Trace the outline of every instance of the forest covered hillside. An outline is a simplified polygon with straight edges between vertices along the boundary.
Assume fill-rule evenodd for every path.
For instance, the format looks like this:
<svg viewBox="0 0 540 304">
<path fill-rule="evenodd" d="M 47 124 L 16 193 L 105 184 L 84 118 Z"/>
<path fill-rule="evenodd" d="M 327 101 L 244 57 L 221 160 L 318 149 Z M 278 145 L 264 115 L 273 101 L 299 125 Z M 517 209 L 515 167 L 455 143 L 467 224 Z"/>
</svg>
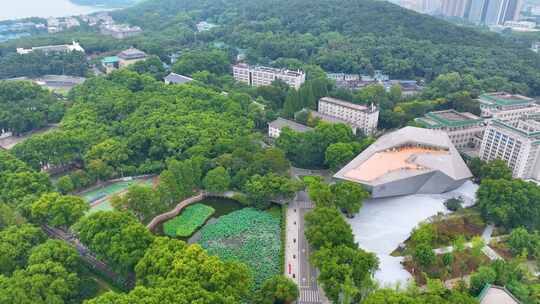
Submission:
<svg viewBox="0 0 540 304">
<path fill-rule="evenodd" d="M 464 28 L 430 16 L 414 12 L 384 1 L 368 0 L 320 0 L 316 1 L 300 0 L 272 0 L 268 1 L 258 0 L 249 1 L 231 0 L 202 0 L 198 1 L 180 0 L 147 0 L 139 5 L 129 9 L 117 12 L 115 16 L 122 18 L 132 23 L 148 28 L 163 29 L 175 23 L 175 17 L 180 13 L 187 13 L 203 20 L 209 18 L 221 25 L 231 26 L 240 29 L 246 26 L 254 30 L 287 31 L 317 35 L 327 32 L 338 32 L 348 36 L 364 36 L 368 34 L 374 34 L 378 36 L 389 36 L 400 35 L 406 38 L 418 40 L 426 40 L 436 43 L 484 46 L 493 43 L 499 44 L 504 42 L 496 33 L 480 33 L 476 30 L 469 28 Z M 268 27 L 261 26 L 270 20 L 274 27 Z M 159 16 L 161 19 L 148 19 L 150 15 Z M 281 24 L 278 28 L 277 21 Z"/>
<path fill-rule="evenodd" d="M 508 39 L 497 34 L 459 26 L 429 16 L 416 13 L 383 1 L 365 0 L 254 0 L 250 1 L 230 0 L 203 0 L 199 1 L 179 0 L 151 0 L 113 14 L 116 19 L 138 25 L 151 32 L 153 41 L 166 48 L 177 40 L 190 40 L 194 43 L 209 42 L 224 42 L 228 46 L 247 50 L 248 62 L 293 67 L 314 63 L 329 72 L 370 72 L 379 68 L 394 78 L 425 78 L 428 83 L 440 74 L 452 72 L 472 75 L 479 79 L 501 77 L 520 86 L 520 92 L 536 95 L 540 95 L 540 58 L 528 49 L 529 45 L 523 41 Z M 186 23 L 194 31 L 194 25 L 202 20 L 214 23 L 219 26 L 210 32 L 196 33 L 186 37 Z"/>
</svg>

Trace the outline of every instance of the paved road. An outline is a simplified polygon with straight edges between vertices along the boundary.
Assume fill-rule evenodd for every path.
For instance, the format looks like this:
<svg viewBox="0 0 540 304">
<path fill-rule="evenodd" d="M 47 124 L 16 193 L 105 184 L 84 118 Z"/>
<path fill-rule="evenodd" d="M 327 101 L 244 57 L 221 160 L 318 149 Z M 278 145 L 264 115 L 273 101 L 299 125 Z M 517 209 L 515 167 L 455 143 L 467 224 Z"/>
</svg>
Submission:
<svg viewBox="0 0 540 304">
<path fill-rule="evenodd" d="M 290 206 L 297 215 L 297 224 L 298 230 L 297 249 L 298 251 L 296 264 L 298 268 L 297 280 L 300 292 L 300 297 L 297 304 L 308 304 L 325 303 L 329 302 L 325 298 L 317 283 L 317 279 L 318 271 L 309 262 L 310 248 L 304 233 L 304 215 L 314 208 L 306 192 L 302 191 L 297 193 L 296 199 L 294 201 Z"/>
<path fill-rule="evenodd" d="M 309 263 L 310 249 L 304 234 L 304 215 L 314 208 L 313 204 L 310 200 L 308 194 L 304 191 L 298 191 L 295 198 L 289 205 L 287 213 L 287 224 L 286 265 L 285 274 L 297 282 L 300 292 L 300 296 L 297 302 L 299 304 L 323 304 L 330 303 L 317 283 L 318 271 Z M 303 175 L 313 175 L 326 176 L 328 172 L 292 168 L 291 173 L 292 176 L 299 179 Z M 289 274 L 289 266 L 291 270 Z"/>
<path fill-rule="evenodd" d="M 304 215 L 311 209 L 302 208 L 298 209 L 300 219 L 299 224 L 299 231 L 301 231 L 298 242 L 299 242 L 299 283 L 300 295 L 299 304 L 306 303 L 323 303 L 322 300 L 317 283 L 317 271 L 309 262 L 310 250 L 309 245 L 304 235 Z M 298 201 L 299 205 L 305 204 L 307 201 Z"/>
</svg>

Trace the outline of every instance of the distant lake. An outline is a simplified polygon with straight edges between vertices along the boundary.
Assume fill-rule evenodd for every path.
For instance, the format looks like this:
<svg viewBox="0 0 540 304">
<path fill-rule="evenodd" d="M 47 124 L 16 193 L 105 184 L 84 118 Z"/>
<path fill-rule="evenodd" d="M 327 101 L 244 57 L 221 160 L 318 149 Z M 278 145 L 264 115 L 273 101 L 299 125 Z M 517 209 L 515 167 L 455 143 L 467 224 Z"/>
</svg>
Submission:
<svg viewBox="0 0 540 304">
<path fill-rule="evenodd" d="M 17 19 L 31 17 L 40 17 L 44 18 L 51 17 L 59 17 L 91 13 L 96 11 L 105 10 L 103 7 L 93 7 L 76 5 L 68 0 L 0 0 L 0 21 L 2 20 Z"/>
</svg>

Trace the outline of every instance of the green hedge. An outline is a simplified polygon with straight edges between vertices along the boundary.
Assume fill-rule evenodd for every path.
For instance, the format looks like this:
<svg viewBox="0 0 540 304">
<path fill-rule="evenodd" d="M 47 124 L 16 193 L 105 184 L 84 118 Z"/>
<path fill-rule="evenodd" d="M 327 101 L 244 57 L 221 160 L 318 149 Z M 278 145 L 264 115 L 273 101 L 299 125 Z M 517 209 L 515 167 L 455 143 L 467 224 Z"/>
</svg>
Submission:
<svg viewBox="0 0 540 304">
<path fill-rule="evenodd" d="M 166 235 L 172 237 L 188 237 L 192 235 L 199 227 L 203 225 L 210 216 L 216 212 L 214 208 L 201 204 L 195 204 L 188 207 L 181 212 L 181 214 L 172 219 L 171 219 L 164 223 L 163 230 Z"/>
</svg>

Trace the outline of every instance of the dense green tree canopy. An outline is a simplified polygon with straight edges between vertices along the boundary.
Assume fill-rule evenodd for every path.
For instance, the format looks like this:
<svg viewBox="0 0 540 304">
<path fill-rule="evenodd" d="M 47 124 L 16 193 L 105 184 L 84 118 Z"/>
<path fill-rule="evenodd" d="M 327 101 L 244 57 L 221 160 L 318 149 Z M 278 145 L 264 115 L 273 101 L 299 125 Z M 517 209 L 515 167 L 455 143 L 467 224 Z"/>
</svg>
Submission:
<svg viewBox="0 0 540 304">
<path fill-rule="evenodd" d="M 340 297 L 340 293 L 344 292 L 345 288 L 345 283 L 348 277 L 352 282 L 353 288 L 358 291 L 354 293 L 357 297 L 352 297 L 354 301 L 360 300 L 363 293 L 371 288 L 371 278 L 378 267 L 378 261 L 374 254 L 366 252 L 353 246 L 341 245 L 335 247 L 323 248 L 312 255 L 311 259 L 316 267 L 321 271 L 318 279 L 323 285 L 327 296 L 336 303 Z"/>
<path fill-rule="evenodd" d="M 198 86 L 167 86 L 147 76 L 124 70 L 109 75 L 108 79 L 98 78 L 89 80 L 71 91 L 72 97 L 75 101 L 64 119 L 60 130 L 34 138 L 15 148 L 14 152 L 19 158 L 37 168 L 40 164 L 63 165 L 73 163 L 99 164 L 97 173 L 109 172 L 113 175 L 158 172 L 164 168 L 166 159 L 173 156 L 200 156 L 215 157 L 218 151 L 212 149 L 216 142 L 229 142 L 238 137 L 249 134 L 253 125 L 246 115 L 247 107 L 233 99 L 208 89 Z"/>
<path fill-rule="evenodd" d="M 136 269 L 138 284 L 151 288 L 164 288 L 171 287 L 176 288 L 188 283 L 195 288 L 193 292 L 201 290 L 210 293 L 209 297 L 217 303 L 233 303 L 246 296 L 250 280 L 246 266 L 235 262 L 224 262 L 214 256 L 210 256 L 198 245 L 187 245 L 181 241 L 164 238 L 156 238 L 137 265 Z"/>
<path fill-rule="evenodd" d="M 77 196 L 63 196 L 58 193 L 48 193 L 43 195 L 31 205 L 31 219 L 39 223 L 48 224 L 54 227 L 60 227 L 66 229 L 78 221 L 89 209 L 89 204 L 81 198 Z"/>
<path fill-rule="evenodd" d="M 299 295 L 299 291 L 298 287 L 295 282 L 288 278 L 283 275 L 277 275 L 270 278 L 265 281 L 262 286 L 255 298 L 255 304 L 283 304 L 292 303 L 298 299 Z"/>
<path fill-rule="evenodd" d="M 41 264 L 50 261 L 61 264 L 66 269 L 71 272 L 75 272 L 80 266 L 80 259 L 78 251 L 63 240 L 49 240 L 31 249 L 28 261 L 28 265 Z"/>
<path fill-rule="evenodd" d="M 120 272 L 125 273 L 132 270 L 136 264 L 144 255 L 146 250 L 153 240 L 153 235 L 134 217 L 127 213 L 116 211 L 100 211 L 86 216 L 79 221 L 74 228 L 81 242 L 85 245 L 100 258 L 108 262 L 110 266 Z"/>
<path fill-rule="evenodd" d="M 489 179 L 484 179 L 477 192 L 478 204 L 484 217 L 488 220 L 508 228 L 523 226 L 533 229 L 539 229 L 538 217 L 540 214 L 540 187 L 533 183 L 517 179 L 513 180 L 499 179 L 495 180 Z"/>
<path fill-rule="evenodd" d="M 88 65 L 85 54 L 80 52 L 62 52 L 44 53 L 38 51 L 23 55 L 12 53 L 0 57 L 0 79 L 19 77 L 23 76 L 30 77 L 36 77 L 46 75 L 62 75 L 85 76 L 88 70 Z"/>
<path fill-rule="evenodd" d="M 16 135 L 26 132 L 45 127 L 50 123 L 58 123 L 64 114 L 64 105 L 49 92 L 38 85 L 27 81 L 0 81 L 0 133 L 5 132 L 12 132 Z"/>
<path fill-rule="evenodd" d="M 172 70 L 176 73 L 184 75 L 191 75 L 196 72 L 205 71 L 219 75 L 227 73 L 230 71 L 230 63 L 226 53 L 218 50 L 196 50 L 183 54 L 182 55 L 178 62 L 173 65 Z"/>
<path fill-rule="evenodd" d="M 354 141 L 354 137 L 351 128 L 343 124 L 332 124 L 320 123 L 314 130 L 303 133 L 299 133 L 286 128 L 281 132 L 280 136 L 277 140 L 277 145 L 280 149 L 284 150 L 287 156 L 295 164 L 302 167 L 322 167 L 325 162 L 325 154 L 328 147 L 333 144 L 340 143 L 350 143 Z"/>
<path fill-rule="evenodd" d="M 209 171 L 203 180 L 203 184 L 206 190 L 212 192 L 218 193 L 225 192 L 229 188 L 231 181 L 230 175 L 225 168 L 221 167 L 217 167 Z"/>
<path fill-rule="evenodd" d="M 40 228 L 26 224 L 21 226 L 11 226 L 4 230 L 0 231 L 0 274 L 8 275 L 16 269 L 23 268 L 26 264 L 32 248 L 45 240 L 45 236 Z"/>
<path fill-rule="evenodd" d="M 322 208 L 317 208 L 306 215 L 306 226 L 305 235 L 311 245 L 316 249 L 327 247 L 329 248 L 343 244 L 344 245 L 353 245 L 354 243 L 353 237 L 350 225 L 346 222 L 344 218 L 337 209 L 321 207 Z"/>
<path fill-rule="evenodd" d="M 16 271 L 10 278 L 0 277 L 0 303 L 7 303 L 38 304 L 59 303 L 68 303 L 74 300 L 78 296 L 79 279 L 76 273 L 68 272 L 61 264 L 51 261 L 47 261 L 43 263 L 30 265 L 25 269 Z"/>
<path fill-rule="evenodd" d="M 203 42 L 224 42 L 230 46 L 246 49 L 249 62 L 269 64 L 273 61 L 282 65 L 294 62 L 307 62 L 317 64 L 327 71 L 336 72 L 371 73 L 375 69 L 380 69 L 398 79 L 422 77 L 430 81 L 438 75 L 455 71 L 482 79 L 489 83 L 497 90 L 502 90 L 497 79 L 506 79 L 537 92 L 540 88 L 537 70 L 540 64 L 540 60 L 529 51 L 530 43 L 512 41 L 496 34 L 465 27 L 460 27 L 425 15 L 421 15 L 381 1 L 326 0 L 315 3 L 305 0 L 286 1 L 282 0 L 245 2 L 237 0 L 218 1 L 208 0 L 195 2 L 191 1 L 160 0 L 146 3 L 114 14 L 118 18 L 163 35 L 174 32 L 182 32 L 191 39 L 189 43 L 196 44 Z M 195 33 L 194 24 L 200 20 L 208 20 L 220 26 L 208 33 Z M 187 24 L 178 24 L 178 19 L 185 18 L 184 12 L 192 12 L 195 17 L 188 18 Z"/>
<path fill-rule="evenodd" d="M 145 223 L 149 222 L 154 215 L 161 211 L 164 211 L 151 187 L 138 185 L 134 185 L 129 187 L 127 192 L 121 196 L 117 195 L 112 198 L 111 201 L 112 206 L 117 210 L 124 210 L 134 214 L 140 222 Z"/>
</svg>

